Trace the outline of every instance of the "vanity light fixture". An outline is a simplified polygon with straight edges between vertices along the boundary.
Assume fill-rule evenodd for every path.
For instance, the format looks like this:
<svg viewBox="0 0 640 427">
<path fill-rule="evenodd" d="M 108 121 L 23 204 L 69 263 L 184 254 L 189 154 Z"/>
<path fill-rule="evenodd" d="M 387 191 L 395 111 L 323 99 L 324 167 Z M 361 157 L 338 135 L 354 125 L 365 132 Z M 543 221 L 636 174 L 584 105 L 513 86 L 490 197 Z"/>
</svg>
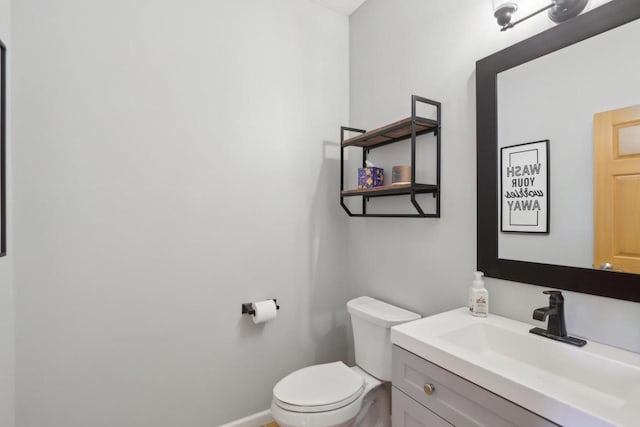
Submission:
<svg viewBox="0 0 640 427">
<path fill-rule="evenodd" d="M 493 0 L 494 15 L 498 23 L 502 27 L 500 31 L 504 31 L 542 12 L 548 10 L 548 16 L 553 22 L 560 23 L 568 20 L 578 15 L 583 11 L 589 0 L 551 0 L 551 3 L 540 9 L 514 22 L 511 22 L 514 15 L 518 8 L 518 2 L 505 0 Z"/>
</svg>

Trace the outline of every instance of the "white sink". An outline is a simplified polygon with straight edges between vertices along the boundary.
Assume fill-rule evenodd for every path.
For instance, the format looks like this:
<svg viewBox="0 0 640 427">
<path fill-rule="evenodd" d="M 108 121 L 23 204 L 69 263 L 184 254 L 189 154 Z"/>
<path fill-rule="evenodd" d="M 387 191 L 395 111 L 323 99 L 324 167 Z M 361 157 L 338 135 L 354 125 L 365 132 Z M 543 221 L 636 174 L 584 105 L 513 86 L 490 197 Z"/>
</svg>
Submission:
<svg viewBox="0 0 640 427">
<path fill-rule="evenodd" d="M 393 343 L 458 375 L 561 425 L 568 426 L 640 426 L 640 355 L 592 342 L 581 348 L 528 333 L 532 325 L 491 314 L 486 318 L 471 317 L 466 307 L 393 327 L 390 337 Z"/>
</svg>

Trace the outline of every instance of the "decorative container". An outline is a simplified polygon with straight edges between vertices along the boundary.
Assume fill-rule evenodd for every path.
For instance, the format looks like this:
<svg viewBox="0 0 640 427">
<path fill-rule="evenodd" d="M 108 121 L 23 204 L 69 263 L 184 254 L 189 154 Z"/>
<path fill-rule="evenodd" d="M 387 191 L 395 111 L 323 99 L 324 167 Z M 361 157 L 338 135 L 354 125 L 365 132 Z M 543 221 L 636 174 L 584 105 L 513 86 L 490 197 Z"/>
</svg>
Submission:
<svg viewBox="0 0 640 427">
<path fill-rule="evenodd" d="M 374 167 L 367 167 L 363 168 L 358 168 L 358 189 L 364 189 L 377 187 L 383 185 L 384 176 L 382 168 Z"/>
<path fill-rule="evenodd" d="M 392 171 L 392 184 L 406 184 L 411 182 L 411 166 L 393 166 Z"/>
</svg>

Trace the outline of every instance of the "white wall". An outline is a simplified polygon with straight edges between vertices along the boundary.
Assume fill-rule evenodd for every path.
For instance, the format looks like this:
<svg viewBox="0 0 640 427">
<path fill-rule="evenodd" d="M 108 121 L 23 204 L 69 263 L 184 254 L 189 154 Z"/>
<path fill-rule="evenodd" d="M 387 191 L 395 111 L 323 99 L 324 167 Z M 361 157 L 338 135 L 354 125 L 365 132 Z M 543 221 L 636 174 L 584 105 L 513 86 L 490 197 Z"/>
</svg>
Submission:
<svg viewBox="0 0 640 427">
<path fill-rule="evenodd" d="M 346 283 L 346 221 L 336 202 L 339 171 L 335 153 L 339 124 L 348 122 L 348 20 L 308 0 L 158 1 L 21 0 L 13 3 L 15 179 L 15 264 L 17 343 L 17 423 L 20 427 L 213 426 L 268 408 L 274 383 L 288 372 L 308 364 L 346 358 L 348 334 L 345 300 L 352 294 Z M 259 327 L 240 314 L 240 303 L 276 297 L 281 305 L 280 318 Z"/>
<path fill-rule="evenodd" d="M 370 128 L 410 115 L 409 95 L 417 94 L 443 102 L 442 161 L 442 218 L 434 220 L 370 219 L 351 219 L 349 225 L 351 278 L 359 293 L 377 296 L 428 315 L 464 305 L 476 264 L 475 61 L 553 25 L 545 16 L 538 16 L 504 33 L 499 31 L 489 1 L 465 0 L 457 2 L 410 0 L 391 2 L 384 0 L 368 0 L 350 18 L 351 126 Z M 639 304 L 568 292 L 566 297 L 568 330 L 587 338 L 640 352 Z M 548 303 L 540 287 L 488 279 L 492 312 L 530 322 L 533 309 Z M 374 259 L 370 256 L 374 249 L 378 256 Z M 597 0 L 592 6 L 604 3 Z"/>
<path fill-rule="evenodd" d="M 14 327 L 13 286 L 13 253 L 11 229 L 12 214 L 11 210 L 12 204 L 11 153 L 12 149 L 11 132 L 11 127 L 7 122 L 7 165 L 8 169 L 7 176 L 7 208 L 8 222 L 7 226 L 8 236 L 8 256 L 0 258 L 0 427 L 14 427 Z M 0 38 L 7 47 L 8 68 L 10 67 L 12 50 L 10 34 L 10 0 L 0 0 Z M 11 102 L 8 97 L 7 102 L 8 107 L 7 120 L 10 119 Z M 10 70 L 7 68 L 8 78 L 10 78 Z"/>
</svg>

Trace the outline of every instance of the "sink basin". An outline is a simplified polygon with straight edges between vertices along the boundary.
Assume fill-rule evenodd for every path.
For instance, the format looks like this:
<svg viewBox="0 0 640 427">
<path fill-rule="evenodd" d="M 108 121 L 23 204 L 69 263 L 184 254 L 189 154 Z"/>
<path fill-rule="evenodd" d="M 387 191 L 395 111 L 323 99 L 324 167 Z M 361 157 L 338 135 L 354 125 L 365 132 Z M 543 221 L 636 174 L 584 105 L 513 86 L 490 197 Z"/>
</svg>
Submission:
<svg viewBox="0 0 640 427">
<path fill-rule="evenodd" d="M 639 426 L 640 418 L 640 355 L 592 342 L 581 348 L 555 341 L 529 333 L 532 325 L 491 314 L 486 318 L 471 317 L 466 307 L 393 327 L 390 337 L 393 343 L 532 411 L 556 423 L 567 426 Z"/>
</svg>

